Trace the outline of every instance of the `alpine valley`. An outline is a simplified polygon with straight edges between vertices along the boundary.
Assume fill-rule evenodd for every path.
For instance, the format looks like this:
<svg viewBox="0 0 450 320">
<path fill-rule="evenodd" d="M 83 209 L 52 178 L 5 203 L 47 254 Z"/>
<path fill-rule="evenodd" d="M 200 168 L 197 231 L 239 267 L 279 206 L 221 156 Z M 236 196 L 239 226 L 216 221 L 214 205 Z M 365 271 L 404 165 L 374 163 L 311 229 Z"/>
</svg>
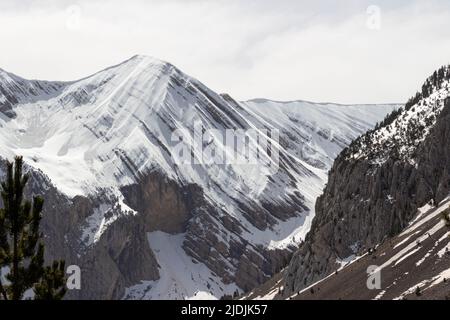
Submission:
<svg viewBox="0 0 450 320">
<path fill-rule="evenodd" d="M 285 267 L 286 285 L 293 293 L 334 271 L 336 259 L 361 253 L 363 249 L 381 242 L 389 234 L 399 233 L 413 219 L 416 208 L 424 205 L 432 198 L 441 202 L 448 193 L 448 134 L 445 151 L 437 144 L 434 135 L 441 137 L 443 99 L 446 94 L 446 82 L 440 87 L 432 86 L 427 97 L 418 97 L 414 105 L 402 110 L 400 105 L 344 105 L 300 101 L 282 102 L 260 99 L 240 102 L 225 94 L 218 94 L 170 64 L 147 56 L 134 56 L 129 60 L 77 81 L 67 82 L 27 80 L 0 69 L 0 154 L 3 179 L 4 161 L 21 154 L 31 175 L 28 194 L 41 194 L 45 199 L 42 229 L 45 236 L 46 259 L 65 259 L 67 265 L 79 265 L 82 273 L 81 289 L 68 291 L 67 299 L 166 299 L 215 298 L 251 291 L 270 279 Z M 271 143 L 278 156 L 278 170 L 271 172 L 261 166 L 195 162 L 181 164 L 175 161 L 173 132 L 192 132 L 199 121 L 205 129 L 224 134 L 226 130 L 277 130 L 280 139 Z M 216 136 L 209 136 L 203 143 L 225 152 L 233 152 Z M 447 178 L 441 178 L 433 157 L 447 158 Z M 410 121 L 417 121 L 422 129 L 412 132 L 408 129 Z M 371 130 L 389 114 L 398 109 L 395 117 Z M 413 204 L 407 199 L 414 193 L 418 196 Z M 406 182 L 407 189 L 399 188 L 400 182 Z M 302 267 L 302 261 L 307 261 L 311 268 Z M 183 143 L 194 144 L 189 138 Z"/>
</svg>

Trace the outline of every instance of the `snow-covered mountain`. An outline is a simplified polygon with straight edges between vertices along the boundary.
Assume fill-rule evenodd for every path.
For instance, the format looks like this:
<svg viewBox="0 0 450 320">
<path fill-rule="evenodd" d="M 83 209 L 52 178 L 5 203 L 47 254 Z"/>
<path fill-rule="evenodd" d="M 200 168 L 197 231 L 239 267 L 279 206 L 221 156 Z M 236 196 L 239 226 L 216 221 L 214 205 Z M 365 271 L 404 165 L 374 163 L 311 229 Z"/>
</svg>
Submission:
<svg viewBox="0 0 450 320">
<path fill-rule="evenodd" d="M 326 181 L 326 174 L 337 154 L 356 137 L 364 133 L 398 106 L 394 105 L 351 105 L 320 104 L 301 101 L 281 102 L 259 99 L 239 103 L 227 95 L 220 95 L 168 63 L 144 56 L 135 56 L 129 60 L 80 80 L 71 82 L 28 81 L 0 69 L 0 157 L 10 159 L 15 155 L 22 155 L 33 174 L 33 192 L 43 193 L 47 200 L 44 221 L 46 240 L 53 256 L 62 256 L 71 263 L 78 264 L 85 270 L 86 286 L 73 296 L 88 298 L 165 298 L 216 297 L 250 289 L 266 280 L 282 266 L 309 229 L 314 212 L 314 204 Z M 205 157 L 205 148 L 218 154 L 244 157 L 252 151 L 273 165 L 234 161 L 220 161 L 213 157 Z M 249 149 L 240 149 L 224 139 L 230 131 L 244 135 Z M 180 145 L 189 157 L 190 161 L 180 161 Z M 261 139 L 268 141 L 268 148 L 262 148 Z M 195 135 L 200 132 L 200 141 Z M 106 270 L 112 274 L 102 274 Z"/>
</svg>

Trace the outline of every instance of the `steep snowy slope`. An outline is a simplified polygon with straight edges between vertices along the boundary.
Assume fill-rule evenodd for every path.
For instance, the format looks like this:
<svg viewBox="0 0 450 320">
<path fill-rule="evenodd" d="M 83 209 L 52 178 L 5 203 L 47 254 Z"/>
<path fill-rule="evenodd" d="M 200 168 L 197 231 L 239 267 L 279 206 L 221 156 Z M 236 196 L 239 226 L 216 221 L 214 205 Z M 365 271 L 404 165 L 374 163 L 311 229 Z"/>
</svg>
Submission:
<svg viewBox="0 0 450 320">
<path fill-rule="evenodd" d="M 0 156 L 7 159 L 17 154 L 23 155 L 26 163 L 44 178 L 68 203 L 64 210 L 72 211 L 82 205 L 83 216 L 76 219 L 77 224 L 69 230 L 70 256 L 74 263 L 84 264 L 87 256 L 94 255 L 106 233 L 120 247 L 120 243 L 108 229 L 125 218 L 132 227 L 139 223 L 150 244 L 141 245 L 152 253 L 160 265 L 149 280 L 134 274 L 129 280 L 127 262 L 115 256 L 108 256 L 121 276 L 128 278 L 119 287 L 107 289 L 109 297 L 122 297 L 126 285 L 128 297 L 167 298 L 184 298 L 196 295 L 219 297 L 236 289 L 247 290 L 269 278 L 306 233 L 314 213 L 313 204 L 324 185 L 327 171 L 338 152 L 354 138 L 363 133 L 397 106 L 393 105 L 373 105 L 347 106 L 301 102 L 282 103 L 265 100 L 237 102 L 227 95 L 219 95 L 170 64 L 146 56 L 135 56 L 129 60 L 78 81 L 63 83 L 26 80 L 2 71 L 0 79 Z M 174 262 L 189 264 L 190 281 L 168 276 L 166 266 Z M 248 144 L 248 149 L 240 149 L 225 139 L 229 132 L 243 134 Z M 249 158 L 247 152 L 257 154 L 264 164 L 236 160 Z M 144 293 L 137 279 L 150 282 Z M 213 155 L 220 154 L 232 161 L 221 161 Z M 261 139 L 268 141 L 267 145 L 261 145 Z M 188 258 L 180 258 L 182 250 Z M 217 285 L 210 285 L 212 277 Z M 210 155 L 204 150 L 215 150 Z M 96 267 L 101 269 L 101 259 Z M 173 243 L 167 245 L 163 239 Z"/>
<path fill-rule="evenodd" d="M 337 155 L 354 139 L 355 135 L 363 134 L 383 117 L 389 113 L 395 108 L 399 109 L 401 105 L 343 105 L 328 103 L 315 103 L 304 101 L 278 102 L 262 99 L 256 99 L 242 103 L 246 108 L 246 114 L 261 126 L 269 126 L 281 130 L 280 135 L 286 139 L 284 146 L 289 153 L 294 155 L 313 166 L 320 168 L 329 168 Z"/>
<path fill-rule="evenodd" d="M 0 69 L 0 115 L 5 115 L 9 117 L 14 117 L 15 115 L 13 109 L 15 105 L 26 103 L 34 102 L 41 99 L 49 99 L 60 91 L 66 84 L 62 82 L 36 81 L 30 81 L 17 76 Z"/>
<path fill-rule="evenodd" d="M 283 289 L 282 273 L 277 275 L 267 283 L 244 297 L 248 299 L 293 299 L 297 300 L 312 299 L 363 299 L 367 300 L 418 299 L 450 299 L 450 225 L 445 223 L 441 216 L 445 213 L 450 214 L 450 198 L 448 197 L 436 205 L 429 203 L 418 210 L 414 218 L 403 232 L 396 236 L 387 239 L 378 245 L 375 250 L 365 253 L 358 257 L 353 256 L 335 272 L 311 285 L 293 294 Z M 380 277 L 380 287 L 367 288 L 368 270 L 377 270 L 369 266 L 377 266 Z"/>
</svg>

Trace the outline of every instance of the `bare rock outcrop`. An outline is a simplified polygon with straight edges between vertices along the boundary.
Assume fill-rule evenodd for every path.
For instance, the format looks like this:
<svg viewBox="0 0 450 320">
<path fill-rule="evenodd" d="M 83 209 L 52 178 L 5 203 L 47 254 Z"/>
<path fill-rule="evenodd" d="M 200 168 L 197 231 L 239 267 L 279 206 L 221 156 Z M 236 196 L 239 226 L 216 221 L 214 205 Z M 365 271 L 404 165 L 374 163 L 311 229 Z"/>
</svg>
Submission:
<svg viewBox="0 0 450 320">
<path fill-rule="evenodd" d="M 311 230 L 307 236 L 304 244 L 294 255 L 285 274 L 285 284 L 290 292 L 296 292 L 335 271 L 339 266 L 338 261 L 355 254 L 359 254 L 375 246 L 387 237 L 397 234 L 404 229 L 420 207 L 431 201 L 437 203 L 443 200 L 450 192 L 450 99 L 447 99 L 443 108 L 424 140 L 419 143 L 410 158 L 406 159 L 399 156 L 398 151 L 402 146 L 400 145 L 392 149 L 383 163 L 371 161 L 371 157 L 356 158 L 352 156 L 351 147 L 343 151 L 336 160 L 329 174 L 329 180 L 324 192 L 316 201 L 316 216 L 313 221 Z"/>
</svg>

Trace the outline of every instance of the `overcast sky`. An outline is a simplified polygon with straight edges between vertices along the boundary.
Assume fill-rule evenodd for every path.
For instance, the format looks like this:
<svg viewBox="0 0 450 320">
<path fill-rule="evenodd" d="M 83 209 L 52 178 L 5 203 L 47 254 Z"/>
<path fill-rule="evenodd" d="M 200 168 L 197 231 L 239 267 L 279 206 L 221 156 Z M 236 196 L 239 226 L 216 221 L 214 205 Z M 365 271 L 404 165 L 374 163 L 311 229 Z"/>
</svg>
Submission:
<svg viewBox="0 0 450 320">
<path fill-rule="evenodd" d="M 72 80 L 80 78 L 127 59 L 135 54 L 145 54 L 171 62 L 188 74 L 195 77 L 217 92 L 226 92 L 241 100 L 261 97 L 279 100 L 304 100 L 352 103 L 403 102 L 416 91 L 428 75 L 441 65 L 450 63 L 450 0 L 384 1 L 368 1 L 234 0 L 156 0 L 152 1 L 94 0 L 67 1 L 63 0 L 0 0 L 0 67 L 24 77 L 51 80 Z"/>
</svg>

